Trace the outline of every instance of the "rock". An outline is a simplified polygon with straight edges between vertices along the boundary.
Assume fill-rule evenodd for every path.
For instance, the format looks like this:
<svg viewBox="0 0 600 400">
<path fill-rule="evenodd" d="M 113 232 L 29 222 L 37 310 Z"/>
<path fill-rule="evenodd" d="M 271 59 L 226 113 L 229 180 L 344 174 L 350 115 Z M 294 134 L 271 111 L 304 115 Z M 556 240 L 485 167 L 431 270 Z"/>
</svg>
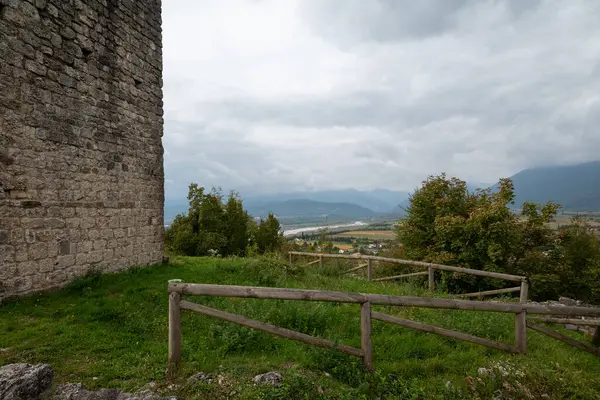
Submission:
<svg viewBox="0 0 600 400">
<path fill-rule="evenodd" d="M 279 387 L 283 381 L 283 376 L 278 372 L 274 371 L 272 372 L 266 372 L 268 373 L 258 375 L 253 378 L 253 382 L 257 385 L 269 385 L 273 387 Z"/>
<path fill-rule="evenodd" d="M 559 297 L 559 303 L 568 306 L 576 306 L 578 305 L 576 300 L 570 298 L 564 297 Z"/>
<path fill-rule="evenodd" d="M 46 399 L 51 400 L 177 400 L 177 397 L 162 397 L 148 390 L 132 394 L 123 392 L 116 389 L 103 389 L 96 391 L 90 391 L 83 388 L 81 384 L 71 383 L 61 385 Z"/>
<path fill-rule="evenodd" d="M 212 382 L 214 378 L 213 374 L 211 373 L 198 372 L 192 376 L 188 379 L 188 384 L 194 384 L 199 382 L 212 383 Z"/>
<path fill-rule="evenodd" d="M 565 329 L 573 331 L 579 331 L 579 327 L 577 325 L 569 324 L 565 324 Z"/>
<path fill-rule="evenodd" d="M 0 399 L 5 400 L 33 400 L 38 399 L 43 392 L 50 388 L 54 373 L 53 369 L 49 366 L 44 364 L 40 365 L 33 365 L 22 363 L 17 364 L 10 364 L 0 368 Z"/>
</svg>

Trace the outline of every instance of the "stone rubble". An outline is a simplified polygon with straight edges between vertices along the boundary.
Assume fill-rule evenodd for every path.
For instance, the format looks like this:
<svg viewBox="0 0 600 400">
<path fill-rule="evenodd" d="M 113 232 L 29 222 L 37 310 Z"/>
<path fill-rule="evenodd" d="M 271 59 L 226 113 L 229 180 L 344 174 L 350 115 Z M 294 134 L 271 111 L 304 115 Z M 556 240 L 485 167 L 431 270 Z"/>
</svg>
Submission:
<svg viewBox="0 0 600 400">
<path fill-rule="evenodd" d="M 278 371 L 268 372 L 263 374 L 257 375 L 252 379 L 255 385 L 269 385 L 273 387 L 278 387 L 282 385 L 283 379 L 282 375 Z"/>
<path fill-rule="evenodd" d="M 562 307 L 598 307 L 596 306 L 584 303 L 582 301 L 573 299 L 566 297 L 559 297 L 559 301 L 551 300 L 545 302 L 541 302 L 529 301 L 528 304 L 541 305 L 546 305 Z M 564 326 L 567 330 L 583 332 L 583 333 L 593 335 L 596 327 L 583 325 L 565 324 Z M 588 317 L 583 317 L 582 320 L 600 320 L 600 318 Z"/>
<path fill-rule="evenodd" d="M 46 395 L 42 400 L 177 400 L 177 397 L 166 397 L 160 396 L 148 390 L 139 392 L 134 394 L 122 392 L 116 389 L 101 389 L 97 391 L 90 391 L 83 388 L 81 384 L 69 383 L 57 387 L 51 394 Z"/>
<path fill-rule="evenodd" d="M 67 383 L 51 389 L 54 372 L 50 366 L 44 364 L 38 365 L 33 365 L 22 363 L 6 365 L 0 368 L 0 400 L 7 400 L 178 400 L 174 396 L 166 397 L 158 395 L 149 390 L 131 394 L 115 389 L 101 389 L 97 391 L 85 390 L 80 383 Z"/>
<path fill-rule="evenodd" d="M 199 382 L 212 383 L 214 379 L 214 375 L 211 373 L 198 372 L 190 377 L 188 380 L 188 384 L 194 384 Z"/>
<path fill-rule="evenodd" d="M 0 368 L 0 399 L 5 400 L 33 400 L 38 399 L 41 394 L 50 388 L 54 374 L 53 369 L 49 366 L 44 364 L 40 365 L 32 365 L 24 363 L 6 365 Z"/>
</svg>

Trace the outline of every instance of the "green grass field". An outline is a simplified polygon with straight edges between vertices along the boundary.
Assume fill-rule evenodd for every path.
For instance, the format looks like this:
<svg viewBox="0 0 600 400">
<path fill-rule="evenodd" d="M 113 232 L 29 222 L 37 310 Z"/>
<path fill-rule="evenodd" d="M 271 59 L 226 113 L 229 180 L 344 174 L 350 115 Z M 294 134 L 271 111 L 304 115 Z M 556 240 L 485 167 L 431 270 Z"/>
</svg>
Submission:
<svg viewBox="0 0 600 400">
<path fill-rule="evenodd" d="M 76 282 L 60 291 L 13 300 L 0 306 L 0 365 L 14 362 L 49 363 L 56 369 L 56 382 L 82 382 L 86 388 L 115 387 L 135 392 L 154 380 L 161 392 L 180 396 L 185 399 L 358 399 L 362 398 L 429 399 L 495 398 L 539 398 L 546 393 L 552 399 L 597 399 L 600 395 L 600 359 L 529 330 L 528 355 L 513 355 L 471 344 L 373 321 L 374 373 L 364 373 L 359 359 L 333 351 L 320 349 L 189 312 L 183 312 L 183 372 L 175 382 L 164 379 L 167 362 L 167 280 L 178 278 L 188 282 L 304 288 L 393 294 L 427 295 L 423 288 L 397 283 L 372 283 L 354 278 L 341 278 L 336 275 L 347 266 L 341 263 L 327 264 L 322 270 L 317 266 L 291 268 L 274 259 L 238 259 L 176 258 L 171 265 L 162 265 L 115 274 L 90 277 Z M 187 297 L 186 299 L 360 348 L 359 305 L 267 300 Z M 511 314 L 422 309 L 373 307 L 378 310 L 508 343 L 514 342 L 514 320 Z M 279 388 L 254 387 L 251 381 L 253 375 L 272 370 L 281 371 L 285 384 Z M 212 383 L 186 384 L 189 376 L 200 370 L 221 376 Z M 498 364 L 493 376 L 478 376 L 478 367 L 490 368 Z M 512 371 L 505 378 L 502 371 Z"/>
</svg>

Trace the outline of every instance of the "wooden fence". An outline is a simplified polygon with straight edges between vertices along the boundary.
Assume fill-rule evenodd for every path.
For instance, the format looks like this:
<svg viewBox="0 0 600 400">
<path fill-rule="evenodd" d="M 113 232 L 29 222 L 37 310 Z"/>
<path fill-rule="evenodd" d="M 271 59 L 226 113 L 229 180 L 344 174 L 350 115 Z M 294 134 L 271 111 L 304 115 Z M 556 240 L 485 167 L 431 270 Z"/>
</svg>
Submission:
<svg viewBox="0 0 600 400">
<path fill-rule="evenodd" d="M 406 327 L 425 332 L 433 333 L 513 353 L 527 353 L 527 326 L 543 332 L 526 320 L 526 314 L 538 314 L 571 317 L 600 317 L 600 308 L 556 306 L 499 302 L 489 302 L 421 297 L 314 290 L 184 283 L 178 280 L 171 280 L 168 285 L 169 299 L 169 342 L 168 347 L 169 375 L 177 374 L 181 360 L 182 333 L 181 328 L 181 310 L 188 310 L 260 330 L 279 336 L 325 348 L 336 348 L 341 352 L 362 358 L 364 366 L 368 371 L 373 369 L 372 345 L 371 340 L 373 319 Z M 335 302 L 360 304 L 361 348 L 352 347 L 277 326 L 250 319 L 243 316 L 208 307 L 182 299 L 185 295 L 198 296 L 213 296 L 264 299 Z M 429 308 L 511 313 L 515 314 L 515 345 L 502 343 L 464 333 L 401 318 L 371 310 L 376 305 Z"/>
<path fill-rule="evenodd" d="M 520 292 L 520 303 L 526 303 L 528 298 L 528 290 L 529 286 L 527 278 L 523 276 L 478 270 L 417 261 L 356 254 L 358 255 L 333 254 L 296 252 L 289 252 L 289 261 L 292 266 L 294 262 L 294 256 L 318 257 L 318 259 L 308 263 L 310 265 L 318 263 L 323 266 L 323 258 L 336 258 L 356 260 L 366 262 L 359 265 L 344 272 L 348 273 L 367 268 L 367 279 L 371 281 L 383 281 L 400 279 L 418 276 L 428 276 L 428 287 L 430 292 L 435 291 L 435 270 L 442 270 L 500 279 L 510 281 L 520 282 L 519 286 L 509 288 L 454 295 L 454 297 L 480 297 L 498 294 L 516 292 Z M 373 278 L 373 261 L 379 261 L 427 268 L 427 271 L 377 278 Z"/>
</svg>

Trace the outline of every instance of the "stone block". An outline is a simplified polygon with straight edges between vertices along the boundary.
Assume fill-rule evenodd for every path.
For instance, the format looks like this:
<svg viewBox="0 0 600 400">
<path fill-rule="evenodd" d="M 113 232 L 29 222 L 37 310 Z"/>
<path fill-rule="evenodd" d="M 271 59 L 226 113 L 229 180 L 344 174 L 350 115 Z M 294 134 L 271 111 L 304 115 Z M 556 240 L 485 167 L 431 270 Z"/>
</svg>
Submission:
<svg viewBox="0 0 600 400">
<path fill-rule="evenodd" d="M 27 245 L 25 244 L 20 244 L 16 246 L 15 247 L 15 262 L 20 262 L 29 260 L 28 259 L 28 252 Z"/>
<path fill-rule="evenodd" d="M 0 262 L 1 264 L 5 264 L 14 263 L 15 261 L 15 250 L 14 246 L 6 245 L 0 245 Z"/>
<path fill-rule="evenodd" d="M 48 249 L 46 244 L 41 242 L 37 242 L 30 245 L 29 246 L 28 251 L 28 255 L 30 260 L 39 260 L 44 258 L 48 256 Z"/>
<path fill-rule="evenodd" d="M 25 65 L 25 69 L 36 74 L 41 76 L 45 76 L 47 72 L 47 68 L 43 65 L 31 60 L 25 60 L 24 67 Z"/>
<path fill-rule="evenodd" d="M 80 265 L 89 263 L 89 260 L 88 253 L 77 253 L 75 257 L 76 257 L 75 260 L 76 264 Z"/>
<path fill-rule="evenodd" d="M 75 263 L 75 255 L 68 255 L 64 256 L 59 256 L 57 262 L 58 260 L 58 264 L 57 267 L 60 269 L 65 269 L 70 267 L 74 265 Z"/>
<path fill-rule="evenodd" d="M 88 254 L 88 262 L 94 264 L 92 263 L 97 263 L 103 260 L 103 251 L 101 250 L 95 250 L 89 253 Z"/>
<path fill-rule="evenodd" d="M 94 247 L 94 242 L 92 241 L 85 241 L 77 243 L 77 252 L 80 253 L 89 253 Z"/>
<path fill-rule="evenodd" d="M 11 236 L 7 230 L 0 230 L 0 245 L 7 244 L 9 243 L 9 240 Z"/>
<path fill-rule="evenodd" d="M 57 263 L 54 259 L 50 258 L 45 258 L 40 260 L 39 260 L 37 264 L 37 272 L 43 273 L 47 273 L 52 271 L 54 270 Z"/>
<path fill-rule="evenodd" d="M 34 274 L 38 272 L 37 262 L 33 261 L 24 261 L 26 262 L 21 262 L 16 264 L 17 267 L 18 275 L 22 277 L 25 276 L 29 276 Z"/>
</svg>

